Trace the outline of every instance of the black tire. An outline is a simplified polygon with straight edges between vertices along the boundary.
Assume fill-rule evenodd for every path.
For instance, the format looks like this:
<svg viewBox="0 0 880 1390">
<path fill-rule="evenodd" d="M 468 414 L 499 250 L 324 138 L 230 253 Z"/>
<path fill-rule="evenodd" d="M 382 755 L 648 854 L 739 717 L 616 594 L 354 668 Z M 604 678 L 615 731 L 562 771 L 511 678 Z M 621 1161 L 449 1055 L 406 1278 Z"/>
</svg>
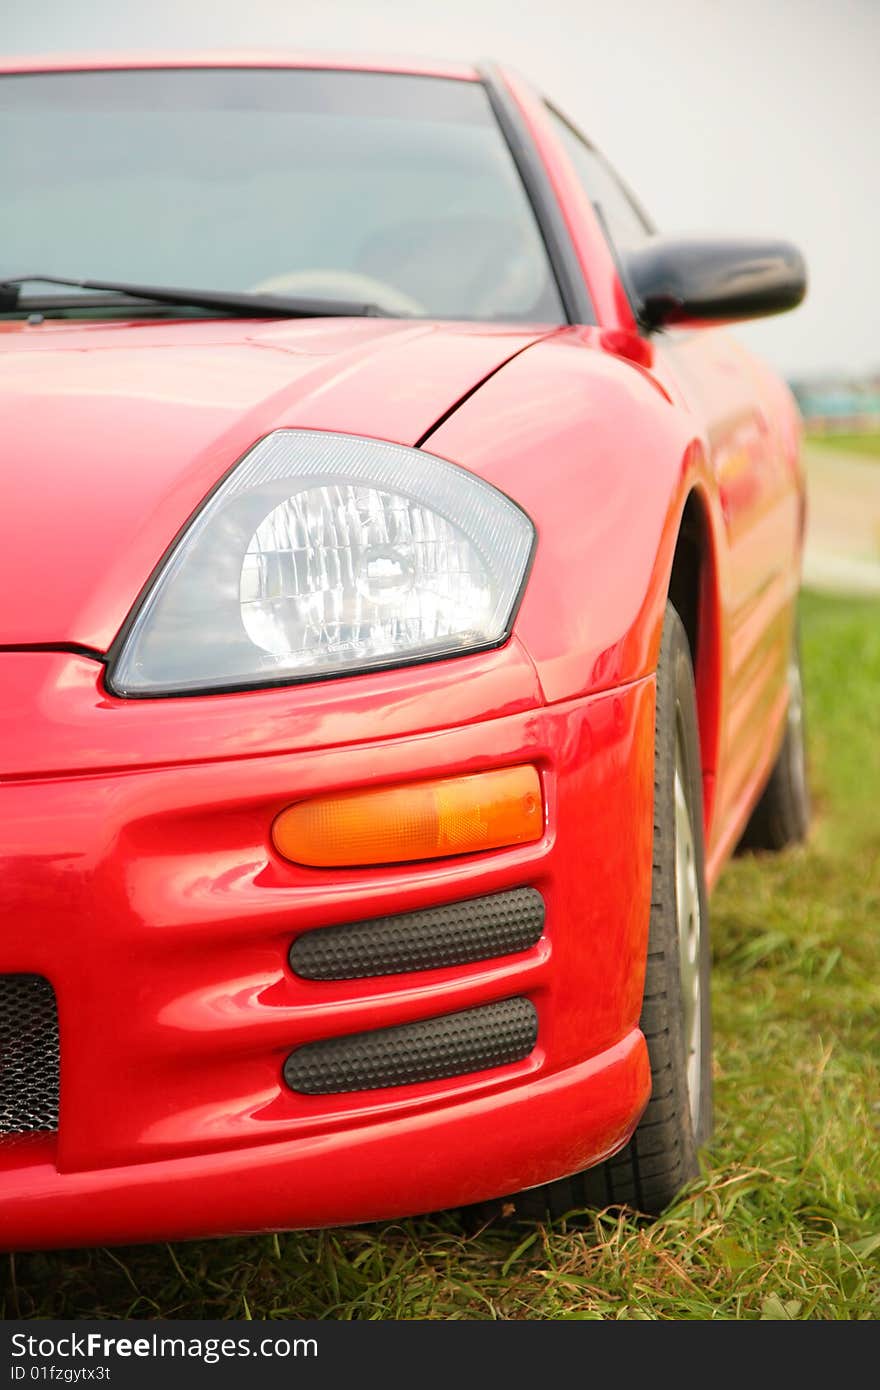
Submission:
<svg viewBox="0 0 880 1390">
<path fill-rule="evenodd" d="M 739 844 L 740 850 L 757 850 L 778 851 L 806 840 L 811 818 L 811 808 L 806 768 L 805 730 L 803 712 L 803 691 L 799 642 L 795 635 L 788 671 L 789 698 L 783 742 L 763 792 L 753 811 Z"/>
<path fill-rule="evenodd" d="M 667 604 L 657 673 L 653 877 L 645 989 L 640 1023 L 648 1044 L 653 1095 L 631 1140 L 616 1156 L 593 1168 L 510 1198 L 517 1217 L 558 1216 L 581 1207 L 628 1206 L 647 1215 L 658 1215 L 698 1172 L 697 1148 L 709 1138 L 712 1128 L 712 1099 L 709 931 L 704 863 L 701 773 L 694 680 L 688 641 L 682 622 L 671 604 Z M 688 1082 L 688 1046 L 683 1002 L 678 915 L 676 788 L 676 755 L 691 835 L 693 883 L 681 901 L 694 901 L 700 915 L 693 973 L 698 984 L 699 1004 L 693 1011 L 699 1059 L 690 1063 L 695 1099 L 692 1112 Z"/>
</svg>

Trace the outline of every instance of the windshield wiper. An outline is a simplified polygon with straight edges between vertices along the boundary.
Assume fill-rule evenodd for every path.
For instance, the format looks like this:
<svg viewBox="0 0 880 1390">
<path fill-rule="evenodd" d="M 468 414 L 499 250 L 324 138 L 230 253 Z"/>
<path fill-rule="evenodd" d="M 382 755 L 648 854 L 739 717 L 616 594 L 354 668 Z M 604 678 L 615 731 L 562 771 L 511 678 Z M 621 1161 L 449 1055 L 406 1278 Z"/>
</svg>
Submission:
<svg viewBox="0 0 880 1390">
<path fill-rule="evenodd" d="M 147 302 L 199 308 L 237 315 L 297 318 L 328 317 L 396 316 L 369 303 L 303 298 L 289 298 L 251 292 L 215 291 L 86 279 L 65 278 L 49 275 L 32 274 L 2 278 L 0 282 L 0 313 L 28 307 L 21 297 L 21 287 L 32 282 L 113 293 Z"/>
</svg>

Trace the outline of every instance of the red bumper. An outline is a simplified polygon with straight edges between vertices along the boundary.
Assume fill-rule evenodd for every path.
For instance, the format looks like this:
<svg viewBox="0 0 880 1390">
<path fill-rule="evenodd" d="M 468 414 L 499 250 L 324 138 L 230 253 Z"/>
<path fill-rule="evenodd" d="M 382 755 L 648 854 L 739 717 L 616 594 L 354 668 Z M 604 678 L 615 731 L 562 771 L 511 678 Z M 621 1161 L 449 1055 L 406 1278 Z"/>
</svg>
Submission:
<svg viewBox="0 0 880 1390">
<path fill-rule="evenodd" d="M 3 852 L 0 868 L 0 974 L 40 974 L 55 988 L 60 1030 L 60 1115 L 57 1133 L 0 1139 L 0 1245 L 11 1248 L 157 1239 L 371 1220 L 466 1203 L 543 1182 L 596 1162 L 625 1143 L 647 1099 L 650 1075 L 638 1021 L 650 896 L 653 681 L 553 706 L 543 707 L 514 643 L 506 652 L 397 674 L 294 691 L 182 701 L 119 702 L 104 696 L 95 664 L 67 653 L 0 654 Z M 371 870 L 308 870 L 283 862 L 272 851 L 268 828 L 283 805 L 322 792 L 524 763 L 539 768 L 545 803 L 545 834 L 536 843 L 479 855 Z M 342 982 L 306 981 L 293 974 L 287 960 L 290 943 L 304 930 L 430 907 L 527 885 L 544 896 L 547 928 L 536 945 L 515 955 L 446 968 Z M 538 1045 L 520 1062 L 444 1080 L 332 1095 L 301 1095 L 286 1087 L 281 1069 L 292 1048 L 308 1042 L 407 1023 L 519 996 L 532 1000 L 538 1015 Z M 374 737 L 353 742 L 356 727 Z"/>
</svg>

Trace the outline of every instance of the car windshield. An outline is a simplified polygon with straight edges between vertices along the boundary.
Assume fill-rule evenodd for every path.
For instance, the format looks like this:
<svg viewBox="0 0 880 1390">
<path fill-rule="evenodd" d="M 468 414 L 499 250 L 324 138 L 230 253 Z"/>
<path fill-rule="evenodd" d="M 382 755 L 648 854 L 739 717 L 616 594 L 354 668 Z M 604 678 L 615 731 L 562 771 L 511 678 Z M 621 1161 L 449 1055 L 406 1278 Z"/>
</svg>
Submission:
<svg viewBox="0 0 880 1390">
<path fill-rule="evenodd" d="M 410 75 L 323 70 L 202 68 L 8 74 L 0 79 L 0 173 L 6 206 L 0 228 L 0 279 L 30 273 L 367 302 L 385 313 L 471 320 L 561 322 L 565 316 L 534 215 L 483 86 L 477 82 Z M 59 305 L 76 304 L 76 290 L 57 291 Z M 138 315 L 163 311 L 139 304 Z"/>
</svg>

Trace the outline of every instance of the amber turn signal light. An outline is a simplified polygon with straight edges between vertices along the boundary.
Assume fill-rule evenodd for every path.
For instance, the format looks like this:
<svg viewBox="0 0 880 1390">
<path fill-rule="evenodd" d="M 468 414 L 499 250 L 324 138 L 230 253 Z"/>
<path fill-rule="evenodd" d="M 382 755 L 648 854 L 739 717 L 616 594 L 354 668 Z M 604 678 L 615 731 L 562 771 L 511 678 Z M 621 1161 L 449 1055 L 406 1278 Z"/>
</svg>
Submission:
<svg viewBox="0 0 880 1390">
<path fill-rule="evenodd" d="M 543 834 L 543 810 L 539 775 L 533 766 L 518 766 L 489 772 L 310 799 L 292 805 L 279 814 L 272 827 L 272 840 L 279 854 L 296 863 L 318 867 L 386 864 L 459 855 L 535 841 Z"/>
</svg>

